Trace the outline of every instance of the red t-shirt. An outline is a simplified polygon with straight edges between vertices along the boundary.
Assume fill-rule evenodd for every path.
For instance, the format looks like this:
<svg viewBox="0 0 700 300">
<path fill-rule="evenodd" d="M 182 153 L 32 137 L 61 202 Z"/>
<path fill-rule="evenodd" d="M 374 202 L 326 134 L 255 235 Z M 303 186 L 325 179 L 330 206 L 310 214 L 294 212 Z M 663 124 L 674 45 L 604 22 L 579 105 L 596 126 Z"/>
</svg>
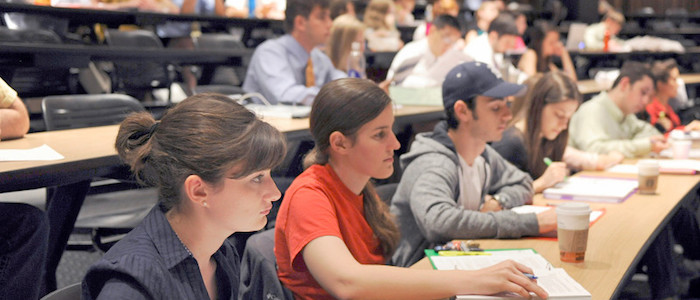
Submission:
<svg viewBox="0 0 700 300">
<path fill-rule="evenodd" d="M 312 276 L 306 266 L 301 253 L 303 249 L 310 241 L 323 236 L 335 236 L 342 239 L 355 259 L 362 264 L 384 264 L 386 260 L 383 256 L 378 240 L 364 217 L 363 196 L 355 194 L 344 185 L 330 166 L 331 165 L 313 165 L 296 178 L 286 192 L 277 217 L 275 231 L 275 254 L 278 265 L 278 275 L 283 284 L 293 292 L 296 299 L 334 299 L 331 295 L 322 288 Z"/>
<path fill-rule="evenodd" d="M 670 105 L 659 102 L 657 98 L 654 98 L 651 103 L 646 106 L 646 110 L 650 117 L 650 124 L 655 125 L 659 118 L 660 112 L 664 112 L 666 118 L 669 118 L 672 124 L 672 128 L 670 130 L 666 130 L 669 132 L 674 129 L 683 129 L 683 127 L 678 116 L 675 112 Z"/>
</svg>

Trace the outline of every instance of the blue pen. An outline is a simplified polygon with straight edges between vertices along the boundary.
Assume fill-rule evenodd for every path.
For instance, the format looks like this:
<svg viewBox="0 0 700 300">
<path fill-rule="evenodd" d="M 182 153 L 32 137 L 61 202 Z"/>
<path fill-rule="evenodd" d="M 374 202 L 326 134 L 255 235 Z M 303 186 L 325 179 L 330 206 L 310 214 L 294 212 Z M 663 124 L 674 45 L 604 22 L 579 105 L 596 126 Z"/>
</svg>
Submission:
<svg viewBox="0 0 700 300">
<path fill-rule="evenodd" d="M 523 274 L 527 277 L 532 280 L 534 280 L 538 279 L 538 277 L 532 274 L 523 272 Z"/>
</svg>

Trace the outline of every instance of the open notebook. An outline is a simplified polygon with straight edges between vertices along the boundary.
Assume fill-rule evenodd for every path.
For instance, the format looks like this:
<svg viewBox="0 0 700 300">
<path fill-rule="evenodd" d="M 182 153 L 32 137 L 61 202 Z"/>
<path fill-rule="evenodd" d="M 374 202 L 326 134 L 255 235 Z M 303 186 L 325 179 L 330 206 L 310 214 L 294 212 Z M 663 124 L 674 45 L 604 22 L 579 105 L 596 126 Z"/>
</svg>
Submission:
<svg viewBox="0 0 700 300">
<path fill-rule="evenodd" d="M 473 270 L 480 269 L 491 266 L 506 260 L 510 259 L 530 267 L 533 271 L 534 275 L 538 277 L 537 282 L 549 295 L 549 299 L 568 299 L 573 300 L 584 299 L 591 299 L 591 294 L 582 286 L 577 282 L 562 268 L 555 268 L 543 257 L 531 249 L 493 250 L 485 250 L 486 255 L 444 256 L 438 255 L 433 249 L 425 251 L 435 269 L 442 270 Z M 456 299 L 524 299 L 518 295 L 510 293 L 498 293 L 500 294 L 486 296 L 480 295 L 458 295 Z M 540 299 L 533 294 L 531 299 Z"/>
</svg>

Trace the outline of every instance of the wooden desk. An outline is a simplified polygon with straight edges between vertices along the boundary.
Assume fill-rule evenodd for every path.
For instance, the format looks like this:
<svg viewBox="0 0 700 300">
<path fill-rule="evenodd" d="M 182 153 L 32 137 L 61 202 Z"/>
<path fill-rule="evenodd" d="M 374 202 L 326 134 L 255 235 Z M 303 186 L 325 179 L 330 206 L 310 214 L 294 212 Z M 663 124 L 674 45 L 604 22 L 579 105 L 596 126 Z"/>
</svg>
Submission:
<svg viewBox="0 0 700 300">
<path fill-rule="evenodd" d="M 592 79 L 586 80 L 579 80 L 577 84 L 579 89 L 580 93 L 584 95 L 597 94 L 607 89 L 604 86 Z M 687 74 L 681 74 L 680 76 L 683 80 L 687 86 L 700 84 L 700 73 L 689 73 Z"/>
<path fill-rule="evenodd" d="M 66 158 L 64 160 L 50 161 L 0 162 L 0 192 L 6 192 L 46 187 L 59 186 L 48 206 L 47 213 L 49 217 L 50 229 L 46 282 L 50 289 L 55 288 L 55 272 L 88 189 L 91 178 L 109 174 L 124 168 L 114 148 L 114 143 L 118 130 L 118 125 L 69 130 L 32 133 L 21 139 L 4 141 L 0 142 L 0 149 L 27 149 L 47 144 Z M 396 123 L 415 122 L 423 120 L 436 120 L 442 117 L 442 107 L 405 107 L 395 110 Z M 266 118 L 265 120 L 283 132 L 288 140 L 310 137 L 308 119 L 290 119 Z"/>
<path fill-rule="evenodd" d="M 555 267 L 563 268 L 592 294 L 594 299 L 613 299 L 619 296 L 621 290 L 634 273 L 637 264 L 651 243 L 658 234 L 658 230 L 667 224 L 686 195 L 694 196 L 700 177 L 692 175 L 660 175 L 657 195 L 643 195 L 635 194 L 621 204 L 589 203 L 593 209 L 605 208 L 606 213 L 590 228 L 585 262 L 580 264 L 560 262 L 557 241 L 533 239 L 497 240 L 478 240 L 482 248 L 490 249 L 501 248 L 532 248 L 542 255 Z M 549 203 L 559 203 L 563 201 L 544 199 L 540 193 L 534 199 L 535 205 L 545 205 Z M 429 261 L 425 258 L 414 265 L 419 268 L 431 268 Z M 631 175 L 609 174 L 618 177 L 629 177 Z M 590 172 L 584 172 L 584 174 L 601 174 Z"/>
</svg>

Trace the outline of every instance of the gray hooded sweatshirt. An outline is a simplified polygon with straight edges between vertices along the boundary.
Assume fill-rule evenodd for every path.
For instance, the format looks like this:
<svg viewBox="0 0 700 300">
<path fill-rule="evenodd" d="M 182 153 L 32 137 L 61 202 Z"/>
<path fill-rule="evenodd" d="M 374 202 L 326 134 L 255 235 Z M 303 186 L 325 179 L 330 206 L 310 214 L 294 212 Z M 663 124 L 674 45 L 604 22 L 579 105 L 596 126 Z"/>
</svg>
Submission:
<svg viewBox="0 0 700 300">
<path fill-rule="evenodd" d="M 447 124 L 443 121 L 437 125 L 432 133 L 417 134 L 409 152 L 401 156 L 400 161 L 404 171 L 391 205 L 391 213 L 395 215 L 401 232 L 401 241 L 390 262 L 395 265 L 407 267 L 415 263 L 424 256 L 424 250 L 455 239 L 498 238 L 518 238 L 539 233 L 539 228 L 535 214 L 517 214 L 507 209 L 521 205 L 531 203 L 533 194 L 531 177 L 508 162 L 488 145 L 481 155 L 485 160 L 486 178 L 481 197 L 482 205 L 485 195 L 498 195 L 505 207 L 502 211 L 485 213 L 465 209 L 458 203 L 459 195 L 459 174 L 462 170 L 453 142 L 447 135 Z"/>
</svg>

